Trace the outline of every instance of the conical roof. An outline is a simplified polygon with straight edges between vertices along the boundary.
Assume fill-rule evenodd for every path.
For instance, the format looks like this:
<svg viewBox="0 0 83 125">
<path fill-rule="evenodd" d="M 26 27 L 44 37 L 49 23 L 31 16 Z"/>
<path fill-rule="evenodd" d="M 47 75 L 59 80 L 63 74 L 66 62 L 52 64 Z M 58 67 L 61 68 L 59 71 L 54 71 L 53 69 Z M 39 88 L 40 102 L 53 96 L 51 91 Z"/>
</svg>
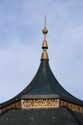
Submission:
<svg viewBox="0 0 83 125">
<path fill-rule="evenodd" d="M 46 35 L 48 31 L 46 27 L 46 24 L 43 30 L 44 38 L 42 48 L 43 50 L 41 58 L 41 62 L 38 70 L 35 76 L 31 82 L 22 92 L 12 99 L 7 102 L 2 104 L 1 106 L 5 105 L 6 104 L 10 104 L 8 103 L 12 102 L 16 100 L 25 99 L 30 99 L 34 98 L 32 99 L 47 98 L 55 98 L 62 99 L 75 104 L 82 105 L 83 107 L 83 101 L 80 100 L 73 96 L 64 89 L 57 80 L 53 74 L 51 70 L 49 65 L 49 61 L 47 51 L 48 47 L 46 39 Z"/>
<path fill-rule="evenodd" d="M 76 98 L 69 93 L 62 87 L 53 74 L 51 70 L 49 65 L 49 61 L 48 60 L 44 60 L 42 61 L 41 62 L 39 68 L 34 78 L 30 84 L 21 92 L 19 96 L 22 98 L 27 99 L 34 98 L 32 99 L 37 98 L 58 98 L 63 99 L 70 102 L 81 105 L 83 105 L 83 102 L 80 100 Z"/>
</svg>

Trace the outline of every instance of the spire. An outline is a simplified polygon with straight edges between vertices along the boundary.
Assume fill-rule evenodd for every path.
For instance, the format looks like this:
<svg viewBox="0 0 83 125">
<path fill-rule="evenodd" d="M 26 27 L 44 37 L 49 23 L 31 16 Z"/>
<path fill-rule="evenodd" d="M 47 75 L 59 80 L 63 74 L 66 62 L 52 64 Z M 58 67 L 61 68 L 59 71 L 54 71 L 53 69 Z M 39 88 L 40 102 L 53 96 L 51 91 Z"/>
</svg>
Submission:
<svg viewBox="0 0 83 125">
<path fill-rule="evenodd" d="M 47 35 L 48 31 L 46 27 L 46 17 L 45 15 L 44 24 L 44 29 L 42 31 L 43 35 L 44 33 L 44 38 L 42 46 L 43 51 L 41 56 L 41 60 L 48 60 L 48 53 L 47 52 L 48 46 L 46 38 L 46 33 Z"/>
</svg>

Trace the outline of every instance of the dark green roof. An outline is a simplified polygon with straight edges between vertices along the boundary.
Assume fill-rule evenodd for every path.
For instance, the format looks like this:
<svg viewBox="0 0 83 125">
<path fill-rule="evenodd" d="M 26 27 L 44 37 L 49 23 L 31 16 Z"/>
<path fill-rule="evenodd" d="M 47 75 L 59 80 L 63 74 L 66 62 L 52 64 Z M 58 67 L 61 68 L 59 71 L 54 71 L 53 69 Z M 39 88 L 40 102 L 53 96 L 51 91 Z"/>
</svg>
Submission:
<svg viewBox="0 0 83 125">
<path fill-rule="evenodd" d="M 62 87 L 54 76 L 50 68 L 49 63 L 48 55 L 46 49 L 48 48 L 46 39 L 46 35 L 47 31 L 46 32 L 46 27 L 44 27 L 45 30 L 44 35 L 43 46 L 43 50 L 41 58 L 41 62 L 38 70 L 34 78 L 28 86 L 20 93 L 16 96 L 10 100 L 4 103 L 0 104 L 0 108 L 4 107 L 19 100 L 24 99 L 38 99 L 42 98 L 46 99 L 49 98 L 53 99 L 53 98 L 57 99 L 62 99 L 69 102 L 79 105 L 83 106 L 83 101 L 80 100 L 76 98 L 70 94 Z M 61 107 L 59 108 L 41 109 L 21 109 L 11 109 L 7 111 L 7 109 L 5 112 L 1 112 L 0 117 L 0 125 L 82 125 L 83 123 L 83 113 L 74 112 L 69 109 L 65 107 Z"/>
<path fill-rule="evenodd" d="M 14 101 L 22 99 L 29 99 L 34 98 L 32 99 L 41 98 L 59 98 L 67 101 L 73 103 L 80 105 L 82 105 L 83 107 L 83 101 L 80 100 L 76 98 L 70 94 L 62 87 L 54 76 L 51 70 L 49 65 L 49 61 L 48 60 L 45 60 L 41 61 L 39 68 L 33 80 L 32 81 L 22 92 L 12 99 L 0 105 L 1 107 L 14 102 Z"/>
<path fill-rule="evenodd" d="M 48 98 L 59 98 L 75 103 L 83 105 L 83 102 L 76 98 L 70 94 L 62 87 L 54 76 L 50 68 L 48 60 L 44 60 L 42 61 L 41 62 L 41 63 L 37 73 L 32 81 L 29 85 L 29 86 L 25 88 L 25 89 L 21 94 L 22 98 L 30 98 L 28 97 L 33 98 L 45 98 L 43 97 Z"/>
<path fill-rule="evenodd" d="M 56 109 L 28 109 L 30 110 L 23 109 L 11 110 L 2 114 L 1 113 L 0 120 L 0 125 L 82 125 L 83 123 L 83 114 L 79 113 L 81 114 L 75 113 L 77 112 L 72 112 L 72 111 L 66 108 L 58 108 Z"/>
</svg>

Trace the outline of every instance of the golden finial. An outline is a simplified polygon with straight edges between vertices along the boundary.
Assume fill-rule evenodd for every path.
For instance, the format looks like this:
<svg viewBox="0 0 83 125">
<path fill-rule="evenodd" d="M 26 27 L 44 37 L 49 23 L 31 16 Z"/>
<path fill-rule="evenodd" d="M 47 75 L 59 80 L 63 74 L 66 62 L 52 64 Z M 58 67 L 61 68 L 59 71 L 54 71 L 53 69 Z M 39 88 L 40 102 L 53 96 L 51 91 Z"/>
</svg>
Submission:
<svg viewBox="0 0 83 125">
<path fill-rule="evenodd" d="M 44 24 L 44 29 L 42 31 L 44 35 L 45 33 L 45 36 L 48 32 L 47 28 L 46 27 L 46 17 L 45 15 Z"/>
<path fill-rule="evenodd" d="M 47 35 L 48 31 L 46 27 L 46 17 L 45 15 L 44 24 L 44 29 L 42 31 L 44 35 L 44 38 L 42 46 L 43 51 L 41 56 L 41 60 L 48 60 L 48 56 L 47 52 L 48 46 L 46 38 L 46 33 Z"/>
</svg>

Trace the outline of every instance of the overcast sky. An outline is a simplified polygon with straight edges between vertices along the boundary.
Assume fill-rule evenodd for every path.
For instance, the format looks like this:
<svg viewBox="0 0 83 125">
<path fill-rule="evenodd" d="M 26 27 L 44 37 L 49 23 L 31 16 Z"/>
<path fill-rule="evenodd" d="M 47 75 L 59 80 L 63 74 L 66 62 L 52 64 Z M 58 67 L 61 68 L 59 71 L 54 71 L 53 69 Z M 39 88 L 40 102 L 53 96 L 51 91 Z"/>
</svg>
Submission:
<svg viewBox="0 0 83 125">
<path fill-rule="evenodd" d="M 48 51 L 50 60 L 49 62 L 52 70 L 57 79 L 65 89 L 71 93 L 75 96 L 83 100 L 83 45 L 83 0 L 0 0 L 0 103 L 5 101 L 13 97 L 26 87 L 30 82 L 36 73 L 40 63 L 41 49 L 42 42 L 43 40 L 43 36 L 42 32 L 44 20 L 44 15 L 46 15 L 47 19 L 47 27 L 49 31 L 47 37 L 47 39 L 49 47 Z"/>
</svg>

